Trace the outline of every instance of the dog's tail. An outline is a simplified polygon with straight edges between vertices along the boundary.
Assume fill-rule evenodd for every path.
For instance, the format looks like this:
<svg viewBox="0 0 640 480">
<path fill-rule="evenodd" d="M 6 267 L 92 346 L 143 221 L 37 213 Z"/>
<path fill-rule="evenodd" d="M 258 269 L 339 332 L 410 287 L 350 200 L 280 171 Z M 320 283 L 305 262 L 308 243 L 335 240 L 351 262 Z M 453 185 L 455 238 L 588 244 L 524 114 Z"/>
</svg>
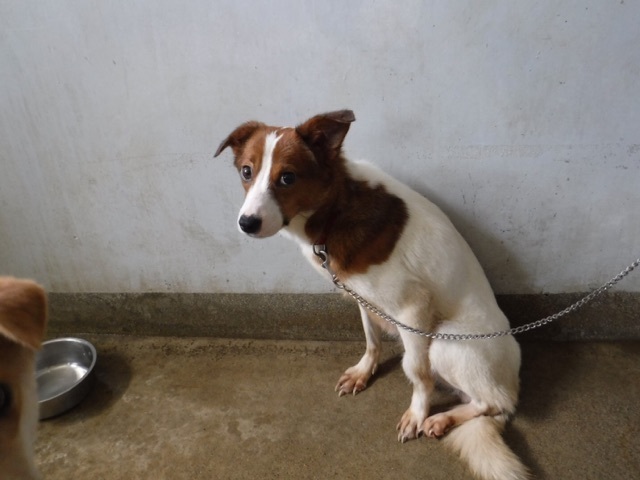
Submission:
<svg viewBox="0 0 640 480">
<path fill-rule="evenodd" d="M 529 479 L 530 475 L 526 468 L 504 442 L 501 434 L 506 422 L 506 416 L 480 416 L 467 421 L 450 431 L 443 439 L 444 443 L 455 451 L 467 462 L 470 469 L 477 477 L 483 480 L 524 480 Z"/>
</svg>

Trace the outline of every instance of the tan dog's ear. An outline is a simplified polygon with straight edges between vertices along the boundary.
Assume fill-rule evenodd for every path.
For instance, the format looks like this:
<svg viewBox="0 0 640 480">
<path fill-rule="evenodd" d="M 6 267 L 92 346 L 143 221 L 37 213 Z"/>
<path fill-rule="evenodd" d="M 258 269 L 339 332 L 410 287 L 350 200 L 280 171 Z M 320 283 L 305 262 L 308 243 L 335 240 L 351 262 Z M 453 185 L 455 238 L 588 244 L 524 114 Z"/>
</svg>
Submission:
<svg viewBox="0 0 640 480">
<path fill-rule="evenodd" d="M 43 288 L 34 282 L 29 280 L 16 279 L 11 277 L 0 277 L 0 335 L 6 337 L 10 340 L 35 350 L 39 348 L 44 338 L 47 319 L 47 299 Z"/>
<path fill-rule="evenodd" d="M 296 128 L 297 133 L 304 139 L 306 143 L 312 147 L 318 147 L 323 149 L 332 156 L 337 155 L 340 151 L 342 144 L 350 126 L 350 123 L 355 121 L 355 116 L 352 110 L 341 110 L 314 116 Z"/>
<path fill-rule="evenodd" d="M 251 121 L 243 124 L 236 128 L 226 139 L 222 141 L 214 155 L 214 158 L 218 156 L 221 152 L 229 146 L 231 146 L 235 156 L 238 156 L 242 148 L 251 135 L 259 128 L 265 126 L 262 122 Z"/>
</svg>

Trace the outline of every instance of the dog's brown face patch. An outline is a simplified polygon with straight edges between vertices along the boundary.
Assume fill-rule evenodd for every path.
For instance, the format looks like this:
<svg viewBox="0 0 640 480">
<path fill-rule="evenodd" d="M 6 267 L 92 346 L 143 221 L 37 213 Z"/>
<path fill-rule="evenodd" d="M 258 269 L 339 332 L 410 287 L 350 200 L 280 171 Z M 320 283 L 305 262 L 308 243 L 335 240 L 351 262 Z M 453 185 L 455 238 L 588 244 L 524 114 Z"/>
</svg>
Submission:
<svg viewBox="0 0 640 480">
<path fill-rule="evenodd" d="M 274 148 L 270 177 L 270 183 L 273 194 L 284 218 L 288 221 L 303 212 L 314 211 L 326 201 L 326 194 L 331 181 L 330 177 L 325 174 L 311 151 L 294 129 L 284 129 L 277 133 L 282 136 Z"/>
</svg>

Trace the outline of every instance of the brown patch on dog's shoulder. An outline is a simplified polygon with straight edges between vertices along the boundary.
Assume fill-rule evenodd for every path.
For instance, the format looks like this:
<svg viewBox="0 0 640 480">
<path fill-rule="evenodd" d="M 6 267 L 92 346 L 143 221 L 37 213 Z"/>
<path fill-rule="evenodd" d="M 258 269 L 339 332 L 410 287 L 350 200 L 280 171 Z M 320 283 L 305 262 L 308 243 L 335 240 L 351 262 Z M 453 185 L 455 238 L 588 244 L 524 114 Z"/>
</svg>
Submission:
<svg viewBox="0 0 640 480">
<path fill-rule="evenodd" d="M 342 277 L 366 272 L 370 266 L 384 263 L 391 255 L 406 225 L 409 215 L 408 208 L 403 200 L 387 191 L 383 185 L 370 186 L 365 182 L 348 179 L 339 204 L 334 206 L 332 210 L 323 212 L 320 217 L 310 219 L 307 231 L 311 238 L 317 237 L 323 229 L 328 227 L 326 238 L 326 245 L 329 255 L 332 269 Z"/>
</svg>

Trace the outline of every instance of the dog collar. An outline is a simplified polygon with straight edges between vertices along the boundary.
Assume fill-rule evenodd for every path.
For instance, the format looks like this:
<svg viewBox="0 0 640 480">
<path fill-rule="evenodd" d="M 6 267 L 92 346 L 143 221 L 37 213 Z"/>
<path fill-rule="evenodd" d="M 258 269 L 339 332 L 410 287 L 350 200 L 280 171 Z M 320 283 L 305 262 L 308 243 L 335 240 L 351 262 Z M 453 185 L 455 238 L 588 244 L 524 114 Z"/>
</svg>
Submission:
<svg viewBox="0 0 640 480">
<path fill-rule="evenodd" d="M 312 244 L 313 252 L 322 262 L 322 267 L 328 270 L 329 258 L 328 259 L 327 245 L 326 245 L 329 233 L 332 227 L 335 222 L 336 215 L 330 214 L 320 234 Z"/>
</svg>

